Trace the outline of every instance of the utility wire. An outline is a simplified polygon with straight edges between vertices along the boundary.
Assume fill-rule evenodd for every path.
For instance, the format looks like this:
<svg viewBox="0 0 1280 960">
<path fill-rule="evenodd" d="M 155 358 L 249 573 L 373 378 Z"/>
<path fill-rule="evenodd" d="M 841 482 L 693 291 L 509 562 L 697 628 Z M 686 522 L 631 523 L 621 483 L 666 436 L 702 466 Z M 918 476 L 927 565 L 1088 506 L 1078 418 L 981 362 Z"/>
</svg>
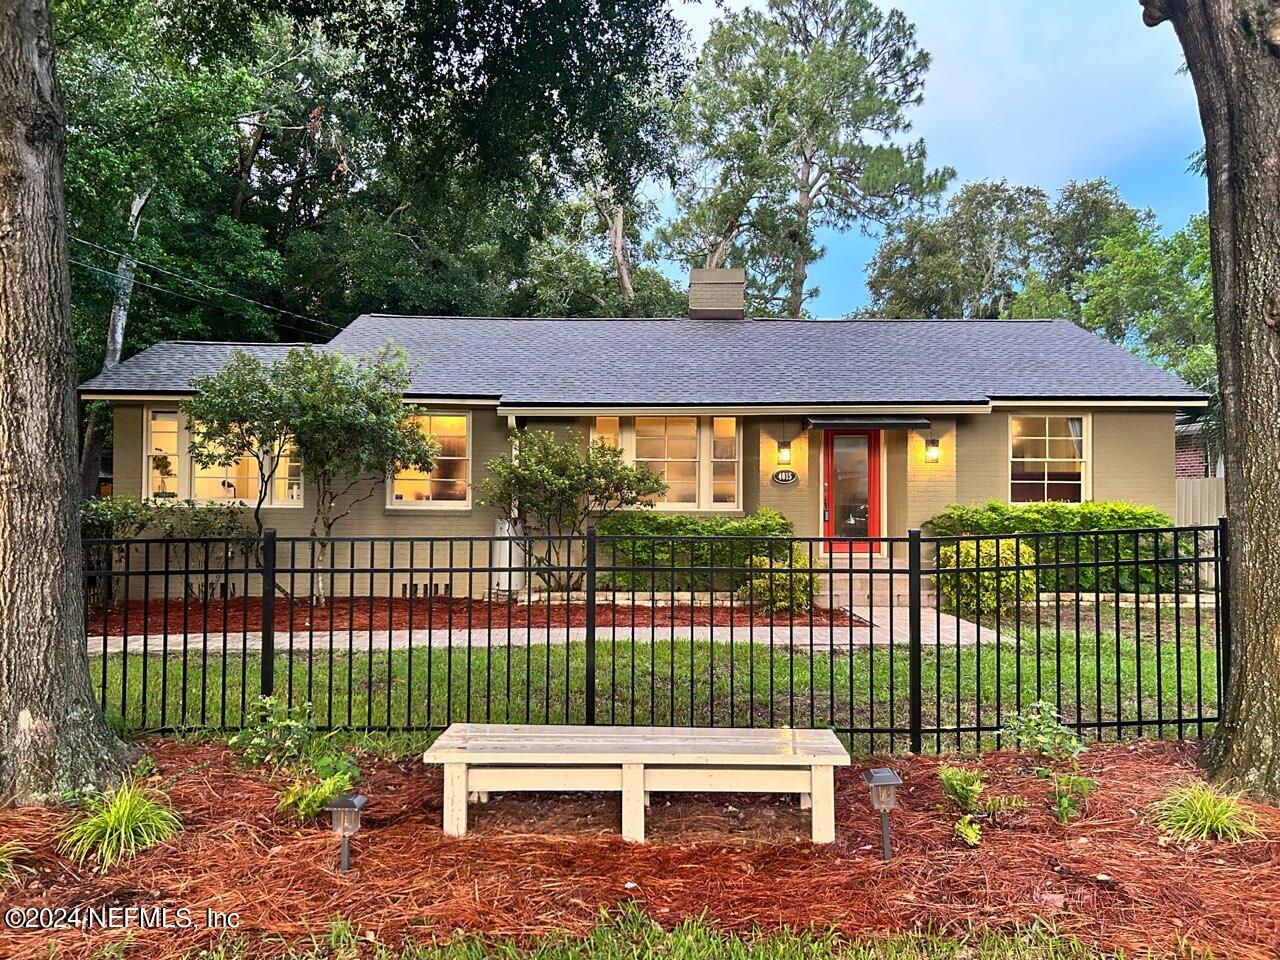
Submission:
<svg viewBox="0 0 1280 960">
<path fill-rule="evenodd" d="M 158 265 L 141 260 L 132 254 L 112 249 L 96 243 L 71 235 L 70 239 L 87 246 L 118 257 L 127 257 L 139 265 L 151 270 L 174 277 L 185 282 L 213 293 L 243 301 L 263 309 L 316 324 L 340 333 L 343 328 L 323 320 L 294 312 L 255 300 L 192 278 Z"/>
<path fill-rule="evenodd" d="M 195 303 L 213 307 L 225 311 L 229 310 L 227 306 L 207 299 L 196 297 L 153 284 L 133 277 L 132 282 L 139 286 Z M 120 274 L 77 259 L 69 256 L 70 263 L 109 277 L 126 280 L 130 279 Z M 279 321 L 273 321 L 277 326 L 288 331 L 306 336 L 314 337 L 321 336 L 315 331 L 307 330 L 286 324 Z"/>
</svg>

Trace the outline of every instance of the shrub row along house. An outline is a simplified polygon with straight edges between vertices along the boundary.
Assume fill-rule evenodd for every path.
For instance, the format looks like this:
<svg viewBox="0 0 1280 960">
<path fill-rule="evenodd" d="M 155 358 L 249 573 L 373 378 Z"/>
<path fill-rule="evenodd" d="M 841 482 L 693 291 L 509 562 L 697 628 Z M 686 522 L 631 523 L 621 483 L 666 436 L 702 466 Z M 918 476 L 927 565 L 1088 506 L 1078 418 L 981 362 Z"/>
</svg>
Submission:
<svg viewBox="0 0 1280 960">
<path fill-rule="evenodd" d="M 541 319 L 361 316 L 323 348 L 365 357 L 390 342 L 406 350 L 414 369 L 406 401 L 416 407 L 419 428 L 437 438 L 440 453 L 430 473 L 408 470 L 380 479 L 381 489 L 351 512 L 342 533 L 360 536 L 488 536 L 505 520 L 474 495 L 487 461 L 510 452 L 510 437 L 519 429 L 543 429 L 607 439 L 665 479 L 668 489 L 656 510 L 732 517 L 768 507 L 786 516 L 799 536 L 860 537 L 897 536 L 956 503 L 1124 500 L 1172 513 L 1175 499 L 1175 411 L 1206 404 L 1207 397 L 1143 360 L 1065 321 L 848 320 L 836 321 L 751 320 L 743 315 L 743 272 L 696 270 L 690 282 L 690 317 L 673 319 Z M 114 490 L 117 494 L 253 502 L 258 494 L 255 464 L 202 469 L 188 453 L 188 431 L 177 406 L 195 376 L 220 370 L 234 350 L 244 350 L 266 361 L 282 358 L 290 345 L 166 342 L 153 346 L 82 385 L 83 399 L 111 401 L 114 409 Z M 308 533 L 310 493 L 297 463 L 282 462 L 266 499 L 265 522 L 286 535 Z"/>
</svg>

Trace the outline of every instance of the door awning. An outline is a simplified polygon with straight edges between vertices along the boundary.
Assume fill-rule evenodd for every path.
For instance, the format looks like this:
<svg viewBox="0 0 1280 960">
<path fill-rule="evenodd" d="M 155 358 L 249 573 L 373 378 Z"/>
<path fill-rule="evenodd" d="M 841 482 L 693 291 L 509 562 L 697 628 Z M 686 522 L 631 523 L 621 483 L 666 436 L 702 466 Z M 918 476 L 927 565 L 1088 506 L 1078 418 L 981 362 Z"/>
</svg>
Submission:
<svg viewBox="0 0 1280 960">
<path fill-rule="evenodd" d="M 892 429 L 926 430 L 931 427 L 931 421 L 925 417 L 904 415 L 826 416 L 815 415 L 807 417 L 805 422 L 810 428 L 837 430 L 843 429 L 878 430 Z"/>
</svg>

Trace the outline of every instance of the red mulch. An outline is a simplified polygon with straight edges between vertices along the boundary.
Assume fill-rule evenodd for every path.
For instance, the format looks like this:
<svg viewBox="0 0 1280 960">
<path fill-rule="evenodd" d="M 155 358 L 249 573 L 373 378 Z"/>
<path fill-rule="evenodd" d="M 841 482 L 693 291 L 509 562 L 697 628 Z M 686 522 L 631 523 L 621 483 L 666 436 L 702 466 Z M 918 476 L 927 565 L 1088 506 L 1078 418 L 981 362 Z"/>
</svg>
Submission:
<svg viewBox="0 0 1280 960">
<path fill-rule="evenodd" d="M 364 630 L 409 629 L 411 607 L 413 629 L 456 629 L 557 628 L 586 626 L 586 603 L 524 602 L 443 597 L 410 598 L 335 597 L 326 602 L 275 600 L 276 630 Z M 659 603 L 654 606 L 601 603 L 596 605 L 597 627 L 683 627 L 712 625 L 712 614 L 716 626 L 758 626 L 795 624 L 821 626 L 866 625 L 864 621 L 841 610 L 819 609 L 802 613 L 773 615 L 752 609 L 745 603 L 705 605 Z M 167 631 L 202 630 L 206 614 L 210 630 L 234 632 L 261 630 L 261 598 L 251 597 L 204 601 L 175 599 L 167 602 Z M 159 633 L 166 629 L 166 603 L 163 599 L 128 603 L 128 633 L 137 635 L 144 632 Z M 109 635 L 125 634 L 125 609 L 123 605 L 107 612 L 106 628 Z M 88 622 L 89 636 L 103 634 L 103 610 L 93 609 Z"/>
<path fill-rule="evenodd" d="M 889 759 L 907 780 L 893 822 L 895 857 L 887 866 L 879 861 L 877 820 L 869 809 L 857 766 L 837 772 L 837 843 L 818 849 L 806 842 L 807 818 L 791 798 L 654 796 L 646 845 L 628 845 L 619 840 L 617 797 L 496 796 L 488 806 L 471 805 L 473 833 L 459 840 L 441 834 L 440 772 L 414 761 L 367 761 L 361 788 L 369 797 L 351 874 L 336 873 L 336 844 L 321 824 L 298 829 L 272 818 L 275 787 L 262 772 L 236 769 L 224 746 L 153 741 L 148 747 L 187 826 L 179 837 L 102 876 L 76 869 L 53 851 L 54 838 L 67 813 L 43 809 L 0 809 L 0 839 L 16 840 L 33 850 L 38 874 L 5 891 L 5 905 L 133 904 L 236 911 L 256 957 L 284 947 L 256 945 L 267 934 L 295 943 L 340 915 L 384 941 L 444 937 L 457 930 L 526 937 L 556 930 L 579 935 L 596 923 L 600 909 L 635 900 L 664 925 L 705 912 L 730 930 L 814 925 L 864 937 L 925 927 L 960 930 L 1046 921 L 1096 947 L 1144 956 L 1187 955 L 1187 947 L 1238 960 L 1275 958 L 1280 940 L 1280 809 L 1254 807 L 1268 839 L 1239 844 L 1165 845 L 1139 812 L 1172 784 L 1195 776 L 1195 745 L 1152 742 L 1094 747 L 1084 758 L 1085 770 L 1102 782 L 1080 821 L 1060 827 L 1043 806 L 1045 788 L 1024 756 L 996 753 L 983 758 L 991 794 L 1018 791 L 1032 804 L 969 851 L 951 837 L 954 815 L 942 810 L 933 757 Z M 45 955 L 56 940 L 59 957 L 88 956 L 124 932 L 19 933 L 0 929 L 0 955 Z M 183 931 L 135 931 L 128 955 L 172 958 L 217 936 L 199 926 Z"/>
</svg>

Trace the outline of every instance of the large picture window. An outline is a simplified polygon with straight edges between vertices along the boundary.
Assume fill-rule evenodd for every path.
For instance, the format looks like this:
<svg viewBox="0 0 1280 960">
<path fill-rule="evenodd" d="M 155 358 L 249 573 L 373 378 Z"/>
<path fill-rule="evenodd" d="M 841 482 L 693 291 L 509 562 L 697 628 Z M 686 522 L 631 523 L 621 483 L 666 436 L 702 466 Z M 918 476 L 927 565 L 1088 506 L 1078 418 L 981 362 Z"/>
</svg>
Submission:
<svg viewBox="0 0 1280 960">
<path fill-rule="evenodd" d="M 740 500 L 740 437 L 738 419 L 733 417 L 661 416 L 596 417 L 592 426 L 592 438 L 619 446 L 628 461 L 644 467 L 663 478 L 668 487 L 667 493 L 655 502 L 657 506 L 677 510 L 737 510 Z"/>
<path fill-rule="evenodd" d="M 145 426 L 144 488 L 146 496 L 155 499 L 189 499 L 201 502 L 256 504 L 259 494 L 260 476 L 256 458 L 247 455 L 231 466 L 200 466 L 190 453 L 190 436 L 185 419 L 175 410 L 148 410 Z M 301 506 L 303 501 L 302 465 L 296 450 L 290 448 L 279 459 L 264 505 L 270 507 Z"/>
<path fill-rule="evenodd" d="M 1028 416 L 1016 415 L 1010 417 L 1010 501 L 1015 503 L 1057 501 L 1081 502 L 1085 496 L 1087 461 L 1087 418 L 1079 416 Z"/>
<path fill-rule="evenodd" d="M 425 434 L 435 438 L 440 448 L 432 470 L 427 472 L 410 468 L 396 473 L 389 483 L 389 505 L 395 507 L 427 507 L 460 508 L 470 506 L 470 422 L 468 414 L 431 414 L 418 415 L 412 418 L 417 427 Z"/>
</svg>

